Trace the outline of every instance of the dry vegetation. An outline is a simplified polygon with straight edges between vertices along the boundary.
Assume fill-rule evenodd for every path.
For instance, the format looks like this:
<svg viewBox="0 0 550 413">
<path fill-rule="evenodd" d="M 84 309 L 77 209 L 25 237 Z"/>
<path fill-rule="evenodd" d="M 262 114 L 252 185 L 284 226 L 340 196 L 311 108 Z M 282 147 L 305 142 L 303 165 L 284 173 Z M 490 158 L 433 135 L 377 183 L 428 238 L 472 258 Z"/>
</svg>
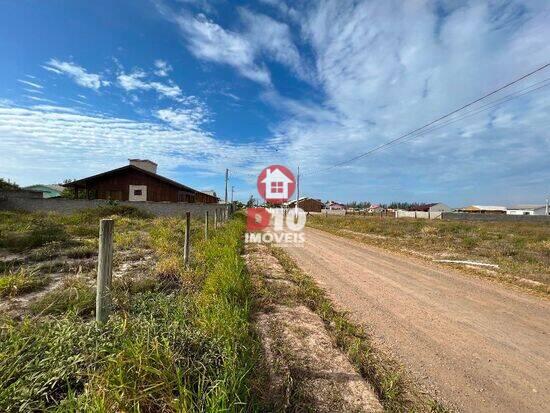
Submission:
<svg viewBox="0 0 550 413">
<path fill-rule="evenodd" d="M 468 267 L 467 270 L 483 276 L 488 276 L 548 294 L 550 290 L 550 222 L 479 222 L 403 219 L 346 216 L 338 217 L 311 216 L 308 220 L 309 226 L 370 244 L 414 255 L 427 259 L 469 260 L 498 265 L 498 269 L 489 269 Z M 463 265 L 455 268 L 465 269 Z"/>
<path fill-rule="evenodd" d="M 300 270 L 283 248 L 248 247 L 247 262 L 254 284 L 256 324 L 261 336 L 267 365 L 265 369 L 269 374 L 266 380 L 269 391 L 264 394 L 264 401 L 269 403 L 270 411 L 377 411 L 376 403 L 369 402 L 356 375 L 360 374 L 376 394 L 385 411 L 394 412 L 446 412 L 445 408 L 419 388 L 405 373 L 401 366 L 375 347 L 363 328 L 351 322 L 347 314 L 336 309 L 331 301 L 313 279 Z"/>
<path fill-rule="evenodd" d="M 129 411 L 157 412 L 182 411 L 250 411 L 255 409 L 249 383 L 257 345 L 249 329 L 248 281 L 240 255 L 244 223 L 239 219 L 231 220 L 222 228 L 212 231 L 208 240 L 204 240 L 201 222 L 192 222 L 192 265 L 185 269 L 182 260 L 184 220 L 176 218 L 152 218 L 134 209 L 114 206 L 85 211 L 74 215 L 38 214 L 0 211 L 0 411 Z M 115 218 L 115 247 L 113 283 L 114 313 L 107 324 L 99 327 L 94 320 L 95 282 L 98 224 L 102 217 Z"/>
</svg>

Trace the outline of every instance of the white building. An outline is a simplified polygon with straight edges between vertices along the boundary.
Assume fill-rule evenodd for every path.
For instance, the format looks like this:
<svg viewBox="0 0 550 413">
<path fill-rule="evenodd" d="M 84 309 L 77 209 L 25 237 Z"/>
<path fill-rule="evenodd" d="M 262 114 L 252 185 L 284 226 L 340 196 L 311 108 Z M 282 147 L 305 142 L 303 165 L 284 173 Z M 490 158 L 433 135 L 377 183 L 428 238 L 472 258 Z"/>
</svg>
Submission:
<svg viewBox="0 0 550 413">
<path fill-rule="evenodd" d="M 526 204 L 524 205 L 518 205 L 510 207 L 506 210 L 508 215 L 548 215 L 548 213 L 546 205 L 536 205 Z"/>
<path fill-rule="evenodd" d="M 506 214 L 507 208 L 503 206 L 497 206 L 491 205 L 493 206 L 483 205 L 470 205 L 470 206 L 459 208 L 458 207 L 457 212 L 475 213 L 486 214 Z"/>
</svg>

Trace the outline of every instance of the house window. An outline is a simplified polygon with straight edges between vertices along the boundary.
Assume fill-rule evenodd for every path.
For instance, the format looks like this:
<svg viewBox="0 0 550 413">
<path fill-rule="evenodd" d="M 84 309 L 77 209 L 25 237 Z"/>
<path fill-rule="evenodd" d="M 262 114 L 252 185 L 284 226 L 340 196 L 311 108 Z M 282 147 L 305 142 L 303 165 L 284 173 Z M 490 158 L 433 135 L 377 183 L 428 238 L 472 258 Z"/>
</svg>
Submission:
<svg viewBox="0 0 550 413">
<path fill-rule="evenodd" d="M 271 193 L 283 193 L 283 182 L 271 182 Z"/>
<path fill-rule="evenodd" d="M 134 195 L 137 196 L 142 196 L 142 191 L 141 189 L 137 189 L 135 190 L 134 191 Z"/>
</svg>

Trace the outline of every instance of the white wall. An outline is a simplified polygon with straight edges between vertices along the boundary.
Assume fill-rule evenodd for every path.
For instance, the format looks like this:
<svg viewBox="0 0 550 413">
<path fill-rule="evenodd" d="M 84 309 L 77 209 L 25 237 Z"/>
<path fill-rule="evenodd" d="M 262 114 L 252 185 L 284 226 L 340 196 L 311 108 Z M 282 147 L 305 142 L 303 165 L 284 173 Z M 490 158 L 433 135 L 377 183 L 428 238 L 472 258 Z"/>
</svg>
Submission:
<svg viewBox="0 0 550 413">
<path fill-rule="evenodd" d="M 337 215 L 346 215 L 346 210 L 342 209 L 322 209 L 320 214 Z"/>
<path fill-rule="evenodd" d="M 135 202 L 138 201 L 147 201 L 147 186 L 145 185 L 129 185 L 129 201 Z M 137 190 L 141 190 L 141 195 L 136 195 L 135 192 Z"/>
<path fill-rule="evenodd" d="M 515 209 L 511 210 L 507 210 L 506 213 L 508 215 L 534 215 L 534 211 L 532 210 L 528 210 Z"/>
<path fill-rule="evenodd" d="M 440 219 L 441 217 L 442 212 L 431 212 L 415 211 L 397 210 L 396 213 L 396 218 L 406 218 L 429 219 Z"/>
<path fill-rule="evenodd" d="M 430 208 L 430 212 L 451 212 L 452 210 L 451 208 L 446 205 L 442 203 L 437 203 L 439 204 L 436 204 L 431 207 Z"/>
</svg>

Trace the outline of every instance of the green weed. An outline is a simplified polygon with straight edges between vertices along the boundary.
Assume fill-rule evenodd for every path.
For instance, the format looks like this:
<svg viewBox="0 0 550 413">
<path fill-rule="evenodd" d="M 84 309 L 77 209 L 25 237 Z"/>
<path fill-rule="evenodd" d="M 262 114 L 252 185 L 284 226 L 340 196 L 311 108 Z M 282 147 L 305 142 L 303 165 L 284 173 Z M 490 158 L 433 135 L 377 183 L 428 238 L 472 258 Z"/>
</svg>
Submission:
<svg viewBox="0 0 550 413">
<path fill-rule="evenodd" d="M 8 272 L 0 276 L 0 297 L 11 297 L 31 292 L 39 289 L 48 284 L 50 280 L 48 276 L 42 275 L 35 271 L 24 268 L 19 268 L 19 269 Z"/>
</svg>

